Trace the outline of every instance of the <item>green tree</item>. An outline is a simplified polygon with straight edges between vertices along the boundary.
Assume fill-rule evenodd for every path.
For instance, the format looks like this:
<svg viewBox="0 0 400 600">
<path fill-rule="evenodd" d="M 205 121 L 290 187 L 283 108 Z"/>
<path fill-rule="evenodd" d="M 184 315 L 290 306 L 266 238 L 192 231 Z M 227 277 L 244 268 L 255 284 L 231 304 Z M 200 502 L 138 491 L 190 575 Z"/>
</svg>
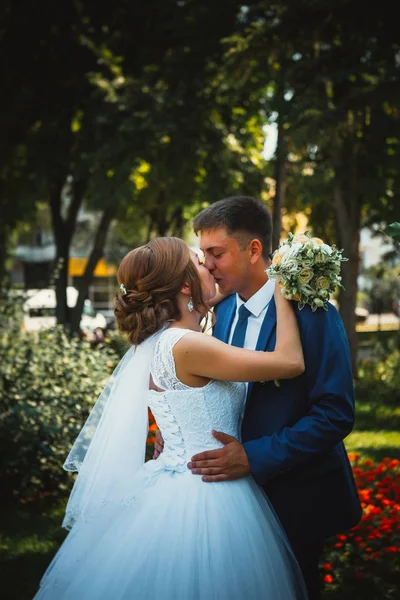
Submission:
<svg viewBox="0 0 400 600">
<path fill-rule="evenodd" d="M 350 261 L 343 267 L 344 290 L 340 295 L 340 309 L 351 345 L 354 371 L 356 367 L 357 340 L 355 332 L 355 309 L 359 263 L 359 233 L 361 226 L 371 223 L 394 220 L 400 177 L 398 166 L 399 131 L 398 50 L 397 32 L 390 15 L 389 3 L 384 2 L 378 16 L 371 6 L 367 6 L 359 0 L 341 0 L 333 4 L 314 0 L 275 2 L 263 0 L 250 6 L 244 17 L 244 25 L 236 45 L 237 60 L 249 66 L 248 80 L 262 91 L 272 81 L 272 97 L 283 98 L 278 77 L 273 77 L 272 69 L 263 68 L 270 51 L 277 52 L 271 40 L 279 40 L 280 50 L 277 54 L 276 68 L 284 82 L 288 104 L 286 130 L 290 151 L 286 155 L 286 194 L 296 208 L 311 206 L 311 221 L 335 239 Z M 271 101 L 268 111 L 271 119 L 273 106 Z M 252 109 L 255 113 L 259 107 L 255 104 Z M 274 178 L 279 183 L 278 173 Z"/>
<path fill-rule="evenodd" d="M 78 312 L 97 261 L 103 252 L 107 231 L 113 218 L 124 211 L 127 204 L 137 200 L 136 172 L 145 161 L 163 176 L 165 139 L 173 139 L 176 149 L 181 143 L 181 153 L 185 152 L 184 138 L 190 139 L 188 158 L 174 163 L 176 181 L 183 170 L 182 162 L 189 162 L 186 172 L 192 171 L 194 182 L 198 177 L 195 141 L 208 120 L 212 97 L 205 94 L 209 63 L 219 51 L 220 41 L 235 21 L 237 2 L 229 2 L 217 12 L 210 1 L 201 7 L 192 2 L 150 2 L 135 4 L 122 0 L 115 6 L 94 9 L 87 3 L 62 4 L 62 11 L 35 14 L 30 26 L 40 20 L 40 38 L 30 37 L 33 60 L 32 71 L 37 75 L 38 63 L 53 76 L 44 82 L 25 72 L 23 63 L 15 63 L 16 70 L 28 81 L 23 93 L 33 95 L 32 110 L 19 134 L 27 153 L 24 177 L 33 181 L 31 198 L 48 198 L 57 250 L 58 276 L 56 280 L 57 318 L 60 323 L 70 322 L 65 296 L 69 252 L 79 211 L 84 202 L 89 209 L 103 210 L 85 274 L 80 283 L 80 294 L 74 322 L 79 323 Z M 152 193 L 153 203 L 148 208 L 152 222 L 160 234 L 165 230 L 161 208 L 172 201 L 156 180 L 158 190 Z M 12 33 L 18 22 L 10 4 L 11 19 L 3 47 L 6 54 L 12 53 Z M 61 55 L 64 59 L 63 69 L 53 73 Z M 20 103 L 16 102 L 13 117 L 18 122 Z M 172 211 L 178 221 L 181 207 L 175 205 Z M 9 81 L 10 92 L 19 93 Z M 213 16 L 213 28 L 209 27 L 211 12 Z"/>
</svg>

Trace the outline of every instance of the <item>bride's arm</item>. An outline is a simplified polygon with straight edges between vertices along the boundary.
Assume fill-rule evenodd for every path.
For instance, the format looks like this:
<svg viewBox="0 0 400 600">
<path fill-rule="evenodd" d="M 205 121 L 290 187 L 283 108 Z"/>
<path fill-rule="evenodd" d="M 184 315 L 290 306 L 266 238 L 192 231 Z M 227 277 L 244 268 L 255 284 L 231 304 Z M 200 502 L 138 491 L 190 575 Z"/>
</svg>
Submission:
<svg viewBox="0 0 400 600">
<path fill-rule="evenodd" d="M 198 376 L 213 379 L 237 381 L 258 381 L 296 377 L 304 372 L 305 366 L 298 325 L 293 309 L 289 302 L 282 298 L 278 286 L 275 295 L 277 313 L 277 336 L 275 350 L 271 352 L 253 351 L 230 346 L 208 335 L 190 334 L 183 337 L 175 346 L 174 353 L 176 365 L 181 375 L 186 375 Z"/>
</svg>

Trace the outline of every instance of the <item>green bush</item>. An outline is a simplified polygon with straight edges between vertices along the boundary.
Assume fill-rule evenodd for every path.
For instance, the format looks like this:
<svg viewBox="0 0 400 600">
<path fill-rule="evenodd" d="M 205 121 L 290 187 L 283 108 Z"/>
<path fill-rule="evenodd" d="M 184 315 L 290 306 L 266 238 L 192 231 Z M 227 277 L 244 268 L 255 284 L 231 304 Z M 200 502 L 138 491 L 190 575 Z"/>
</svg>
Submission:
<svg viewBox="0 0 400 600">
<path fill-rule="evenodd" d="M 394 404 L 400 402 L 400 350 L 394 339 L 391 344 L 385 346 L 377 345 L 371 354 L 371 358 L 365 360 L 360 363 L 359 370 L 359 379 L 357 383 L 356 390 L 357 397 L 360 401 L 375 400 L 378 396 L 380 404 Z"/>
<path fill-rule="evenodd" d="M 129 350 L 130 344 L 126 335 L 121 333 L 117 330 L 107 332 L 106 342 L 115 352 L 119 359 L 121 359 L 125 353 Z"/>
<path fill-rule="evenodd" d="M 117 361 L 116 353 L 109 345 L 101 346 L 94 350 L 87 342 L 68 337 L 60 326 L 53 329 L 30 332 L 23 331 L 21 325 L 21 301 L 2 291 L 0 299 L 3 318 L 0 328 L 0 461 L 2 476 L 1 492 L 3 501 L 37 499 L 49 495 L 55 496 L 64 495 L 72 480 L 61 468 L 71 446 L 104 384 Z"/>
</svg>

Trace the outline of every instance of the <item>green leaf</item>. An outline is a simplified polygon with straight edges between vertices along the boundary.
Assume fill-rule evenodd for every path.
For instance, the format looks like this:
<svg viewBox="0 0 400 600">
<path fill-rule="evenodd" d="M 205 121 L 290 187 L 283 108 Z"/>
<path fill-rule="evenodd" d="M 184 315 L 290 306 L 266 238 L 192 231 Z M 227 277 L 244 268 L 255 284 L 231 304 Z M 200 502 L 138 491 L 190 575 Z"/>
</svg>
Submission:
<svg viewBox="0 0 400 600">
<path fill-rule="evenodd" d="M 398 222 L 394 222 L 386 227 L 384 230 L 380 230 L 385 233 L 390 237 L 391 237 L 398 242 L 400 242 L 400 223 Z"/>
</svg>

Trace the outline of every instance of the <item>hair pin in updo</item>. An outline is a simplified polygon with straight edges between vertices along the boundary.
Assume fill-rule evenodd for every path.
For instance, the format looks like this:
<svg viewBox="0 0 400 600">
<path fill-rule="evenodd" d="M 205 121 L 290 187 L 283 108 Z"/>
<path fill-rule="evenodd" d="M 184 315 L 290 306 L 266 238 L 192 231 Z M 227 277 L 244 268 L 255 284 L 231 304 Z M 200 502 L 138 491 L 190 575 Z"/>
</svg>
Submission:
<svg viewBox="0 0 400 600">
<path fill-rule="evenodd" d="M 122 282 L 120 285 L 120 290 L 123 294 L 127 294 L 127 291 L 125 286 Z"/>
</svg>

